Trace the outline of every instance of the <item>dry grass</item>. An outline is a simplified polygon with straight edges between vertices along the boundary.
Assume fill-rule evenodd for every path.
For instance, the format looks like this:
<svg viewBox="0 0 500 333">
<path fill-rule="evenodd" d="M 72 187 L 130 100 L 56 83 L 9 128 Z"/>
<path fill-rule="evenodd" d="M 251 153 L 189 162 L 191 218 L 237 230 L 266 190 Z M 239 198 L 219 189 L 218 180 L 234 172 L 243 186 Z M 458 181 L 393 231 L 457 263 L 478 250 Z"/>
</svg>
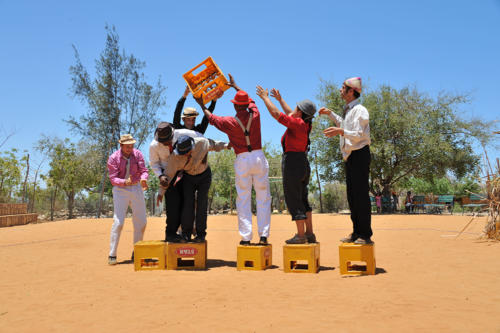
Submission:
<svg viewBox="0 0 500 333">
<path fill-rule="evenodd" d="M 490 168 L 487 173 L 487 184 L 489 207 L 489 213 L 487 223 L 484 230 L 485 237 L 491 239 L 500 240 L 500 222 L 499 218 L 500 210 L 500 162 L 497 157 L 496 164 L 496 171 L 494 171 Z"/>
</svg>

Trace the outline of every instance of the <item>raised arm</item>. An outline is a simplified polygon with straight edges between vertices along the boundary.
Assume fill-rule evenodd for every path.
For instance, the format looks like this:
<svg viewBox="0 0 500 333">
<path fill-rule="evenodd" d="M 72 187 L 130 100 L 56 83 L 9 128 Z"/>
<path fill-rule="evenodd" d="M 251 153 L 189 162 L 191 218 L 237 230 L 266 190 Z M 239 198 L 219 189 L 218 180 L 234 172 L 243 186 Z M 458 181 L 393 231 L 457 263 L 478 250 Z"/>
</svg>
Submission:
<svg viewBox="0 0 500 333">
<path fill-rule="evenodd" d="M 205 114 L 202 119 L 202 121 L 198 126 L 198 132 L 204 134 L 208 126 L 209 122 L 208 118 Z M 216 104 L 216 100 L 213 100 L 209 106 L 208 109 L 212 114 L 213 112 Z M 204 109 L 203 107 L 202 110 Z"/>
<path fill-rule="evenodd" d="M 264 102 L 268 110 L 272 117 L 278 120 L 280 113 L 280 112 L 277 107 L 273 104 L 269 97 L 269 95 L 268 90 L 261 87 L 262 86 L 257 86 L 256 89 L 256 93 Z"/>
<path fill-rule="evenodd" d="M 188 87 L 186 86 L 185 90 L 182 97 L 181 97 L 177 103 L 176 108 L 174 112 L 173 125 L 175 129 L 182 128 L 182 126 L 180 122 L 181 120 L 181 115 L 182 109 L 185 103 L 186 97 L 189 95 L 190 91 Z"/>
<path fill-rule="evenodd" d="M 280 104 L 284 112 L 288 115 L 294 111 L 289 107 L 289 106 L 283 99 L 278 89 L 273 88 L 272 90 L 271 88 L 271 97 L 274 97 Z"/>
<path fill-rule="evenodd" d="M 203 103 L 203 99 L 202 96 L 201 96 L 197 98 L 193 96 L 193 97 L 198 104 L 202 110 L 204 114 L 204 118 L 205 116 L 207 119 L 207 121 L 212 114 L 205 106 Z"/>
<path fill-rule="evenodd" d="M 229 86 L 233 88 L 237 91 L 241 90 L 237 84 L 236 84 L 232 75 L 230 74 L 228 74 L 230 80 L 229 81 L 227 84 Z"/>
</svg>

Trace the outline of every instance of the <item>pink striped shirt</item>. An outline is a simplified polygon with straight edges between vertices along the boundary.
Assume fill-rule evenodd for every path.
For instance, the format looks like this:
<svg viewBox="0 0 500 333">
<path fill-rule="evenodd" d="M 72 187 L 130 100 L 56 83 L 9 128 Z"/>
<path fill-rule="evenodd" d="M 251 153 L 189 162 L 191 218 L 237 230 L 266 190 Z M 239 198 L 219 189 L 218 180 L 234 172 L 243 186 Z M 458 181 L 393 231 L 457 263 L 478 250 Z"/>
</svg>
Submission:
<svg viewBox="0 0 500 333">
<path fill-rule="evenodd" d="M 109 157 L 107 165 L 109 174 L 110 181 L 113 186 L 125 186 L 125 180 L 126 172 L 127 160 L 122 154 L 121 149 L 116 151 Z M 130 156 L 130 178 L 132 183 L 136 183 L 143 179 L 148 180 L 148 170 L 145 164 L 143 156 L 141 152 L 134 148 Z"/>
</svg>

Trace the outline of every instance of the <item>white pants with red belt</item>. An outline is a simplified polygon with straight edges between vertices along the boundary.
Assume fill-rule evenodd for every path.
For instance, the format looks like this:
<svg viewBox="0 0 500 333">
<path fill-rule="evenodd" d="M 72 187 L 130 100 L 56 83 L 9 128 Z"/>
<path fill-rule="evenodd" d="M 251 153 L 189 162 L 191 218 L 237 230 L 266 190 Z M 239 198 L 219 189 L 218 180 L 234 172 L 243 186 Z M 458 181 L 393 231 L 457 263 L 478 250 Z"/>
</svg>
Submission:
<svg viewBox="0 0 500 333">
<path fill-rule="evenodd" d="M 134 244 L 143 239 L 147 221 L 145 201 L 142 188 L 139 183 L 131 186 L 114 186 L 113 189 L 114 217 L 114 222 L 111 229 L 110 250 L 109 256 L 116 256 L 118 244 L 129 204 L 132 210 L 132 220 L 134 228 Z"/>
<path fill-rule="evenodd" d="M 268 162 L 262 150 L 253 150 L 255 151 L 241 153 L 237 155 L 234 163 L 236 188 L 238 196 L 236 200 L 236 204 L 238 215 L 239 231 L 243 241 L 248 241 L 252 240 L 252 225 L 251 196 L 252 184 L 256 193 L 257 219 L 259 236 L 268 237 L 270 229 L 271 205 L 271 199 L 268 175 L 269 167 Z"/>
</svg>

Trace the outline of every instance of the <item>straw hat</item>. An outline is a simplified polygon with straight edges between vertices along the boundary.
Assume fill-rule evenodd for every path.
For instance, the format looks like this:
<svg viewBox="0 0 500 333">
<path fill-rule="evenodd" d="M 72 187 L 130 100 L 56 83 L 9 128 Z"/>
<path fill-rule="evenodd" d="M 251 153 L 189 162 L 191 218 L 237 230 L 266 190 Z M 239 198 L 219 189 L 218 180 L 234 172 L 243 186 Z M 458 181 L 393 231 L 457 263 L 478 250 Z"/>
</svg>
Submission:
<svg viewBox="0 0 500 333">
<path fill-rule="evenodd" d="M 183 110 L 182 114 L 182 118 L 195 117 L 196 117 L 200 114 L 196 111 L 196 109 L 192 107 L 187 107 Z"/>
<path fill-rule="evenodd" d="M 122 134 L 119 140 L 120 145 L 121 144 L 135 144 L 136 142 L 136 141 L 131 134 Z"/>
</svg>

